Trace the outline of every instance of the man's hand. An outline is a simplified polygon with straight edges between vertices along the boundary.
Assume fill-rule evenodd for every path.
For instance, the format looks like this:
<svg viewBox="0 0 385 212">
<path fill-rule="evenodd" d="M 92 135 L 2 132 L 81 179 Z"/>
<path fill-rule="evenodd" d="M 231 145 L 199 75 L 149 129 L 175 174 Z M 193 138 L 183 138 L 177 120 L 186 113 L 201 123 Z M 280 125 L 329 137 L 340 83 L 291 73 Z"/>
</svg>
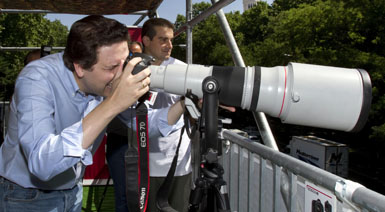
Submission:
<svg viewBox="0 0 385 212">
<path fill-rule="evenodd" d="M 171 125 L 175 124 L 179 119 L 182 114 L 184 113 L 185 109 L 185 105 L 184 101 L 186 100 L 180 100 L 170 107 L 168 115 L 168 124 Z M 229 106 L 219 105 L 219 107 L 220 107 L 231 112 L 235 112 L 236 111 L 235 107 Z M 199 110 L 200 109 L 202 109 L 203 99 L 200 99 L 198 103 Z"/>
<path fill-rule="evenodd" d="M 149 78 L 151 71 L 147 68 L 138 73 L 134 75 L 131 73 L 136 64 L 140 62 L 142 58 L 132 58 L 127 64 L 121 75 L 117 81 L 117 83 L 114 83 L 115 87 L 113 89 L 113 93 L 107 100 L 114 102 L 114 107 L 117 107 L 118 111 L 121 112 L 125 110 L 133 104 L 144 94 L 149 91 L 150 77 Z"/>
<path fill-rule="evenodd" d="M 235 112 L 236 110 L 236 108 L 232 106 L 220 105 L 218 106 L 221 108 L 227 110 L 231 112 Z M 203 99 L 200 99 L 198 103 L 199 109 L 202 109 L 203 103 Z"/>
<path fill-rule="evenodd" d="M 236 108 L 232 106 L 219 105 L 219 107 L 221 107 L 223 109 L 227 110 L 231 112 L 235 112 L 236 110 Z"/>
</svg>

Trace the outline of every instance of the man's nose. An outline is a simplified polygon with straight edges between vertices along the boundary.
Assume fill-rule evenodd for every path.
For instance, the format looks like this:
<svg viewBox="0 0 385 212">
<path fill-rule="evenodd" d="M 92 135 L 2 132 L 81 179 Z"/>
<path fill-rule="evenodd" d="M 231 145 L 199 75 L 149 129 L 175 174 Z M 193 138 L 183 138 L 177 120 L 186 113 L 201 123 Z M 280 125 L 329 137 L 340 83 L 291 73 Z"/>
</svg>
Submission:
<svg viewBox="0 0 385 212">
<path fill-rule="evenodd" d="M 173 48 L 172 41 L 173 40 L 168 40 L 167 45 L 168 48 Z"/>
</svg>

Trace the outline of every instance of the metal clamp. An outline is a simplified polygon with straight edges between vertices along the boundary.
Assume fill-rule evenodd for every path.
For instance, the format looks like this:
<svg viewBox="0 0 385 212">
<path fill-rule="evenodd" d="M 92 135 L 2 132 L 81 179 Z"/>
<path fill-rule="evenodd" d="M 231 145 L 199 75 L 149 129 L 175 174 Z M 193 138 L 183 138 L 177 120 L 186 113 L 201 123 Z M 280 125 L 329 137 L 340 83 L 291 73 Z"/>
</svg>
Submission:
<svg viewBox="0 0 385 212">
<path fill-rule="evenodd" d="M 356 189 L 363 187 L 365 187 L 360 184 L 349 180 L 339 180 L 336 182 L 335 189 L 335 193 L 338 199 L 347 203 L 349 206 L 358 211 L 360 211 L 359 208 L 352 203 L 352 196 Z"/>
<path fill-rule="evenodd" d="M 231 146 L 231 142 L 229 140 L 225 139 L 223 135 L 224 131 L 228 131 L 226 129 L 222 129 L 220 133 L 219 137 L 221 140 L 225 140 L 221 143 L 225 146 L 225 154 L 229 154 L 228 153 L 230 150 Z"/>
</svg>

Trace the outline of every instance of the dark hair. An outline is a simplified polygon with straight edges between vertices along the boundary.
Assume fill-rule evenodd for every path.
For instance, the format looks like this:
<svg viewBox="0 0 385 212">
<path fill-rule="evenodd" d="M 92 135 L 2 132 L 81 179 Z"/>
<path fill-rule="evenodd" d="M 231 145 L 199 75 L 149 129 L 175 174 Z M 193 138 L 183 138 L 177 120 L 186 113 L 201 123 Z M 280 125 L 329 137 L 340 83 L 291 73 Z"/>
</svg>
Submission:
<svg viewBox="0 0 385 212">
<path fill-rule="evenodd" d="M 147 36 L 148 37 L 149 37 L 151 41 L 156 34 L 155 27 L 158 26 L 170 28 L 171 28 L 173 31 L 175 27 L 174 26 L 171 22 L 165 19 L 161 18 L 150 18 L 152 19 L 148 19 L 143 25 L 141 33 L 141 37 Z"/>
<path fill-rule="evenodd" d="M 37 49 L 33 50 L 27 53 L 27 54 L 24 59 L 24 66 L 25 66 L 30 62 L 37 58 L 40 58 L 41 53 L 40 49 Z"/>
<path fill-rule="evenodd" d="M 97 63 L 97 56 L 99 48 L 103 46 L 107 46 L 124 41 L 130 42 L 128 30 L 124 25 L 117 21 L 112 19 L 106 18 L 100 15 L 91 15 L 75 22 L 71 27 L 67 40 L 67 44 L 64 52 L 63 59 L 66 67 L 72 71 L 74 71 L 73 62 L 78 63 L 83 69 L 90 69 L 93 65 Z"/>
</svg>

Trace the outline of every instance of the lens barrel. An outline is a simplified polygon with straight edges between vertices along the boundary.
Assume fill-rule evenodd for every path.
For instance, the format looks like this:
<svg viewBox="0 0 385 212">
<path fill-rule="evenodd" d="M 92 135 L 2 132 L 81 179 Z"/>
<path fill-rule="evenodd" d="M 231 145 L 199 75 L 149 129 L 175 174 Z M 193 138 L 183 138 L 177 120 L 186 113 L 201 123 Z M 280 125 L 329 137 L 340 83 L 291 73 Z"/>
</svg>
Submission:
<svg viewBox="0 0 385 212">
<path fill-rule="evenodd" d="M 363 69 L 353 69 L 295 63 L 290 63 L 286 66 L 266 67 L 229 67 L 196 65 L 192 64 L 186 65 L 151 66 L 151 87 L 165 90 L 166 92 L 183 95 L 189 90 L 202 99 L 202 81 L 209 76 L 214 77 L 219 83 L 218 97 L 221 104 L 238 107 L 252 111 L 263 112 L 273 117 L 277 117 L 284 123 L 345 131 L 358 131 L 363 128 L 367 120 L 371 104 L 372 94 L 369 74 Z"/>
</svg>

